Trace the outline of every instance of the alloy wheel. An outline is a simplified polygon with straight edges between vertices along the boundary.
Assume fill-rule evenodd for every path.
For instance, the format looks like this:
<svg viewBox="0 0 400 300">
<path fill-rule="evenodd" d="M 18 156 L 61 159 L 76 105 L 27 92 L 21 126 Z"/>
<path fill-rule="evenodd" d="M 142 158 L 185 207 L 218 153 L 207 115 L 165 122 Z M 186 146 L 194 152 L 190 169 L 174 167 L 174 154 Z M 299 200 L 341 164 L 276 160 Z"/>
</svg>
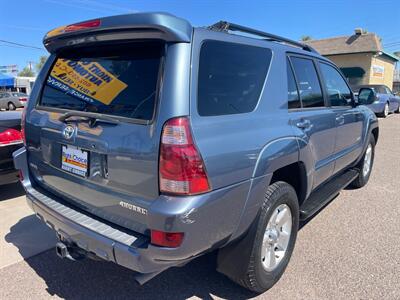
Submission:
<svg viewBox="0 0 400 300">
<path fill-rule="evenodd" d="M 365 153 L 364 160 L 363 168 L 362 173 L 363 171 L 363 176 L 366 177 L 370 171 L 371 170 L 372 156 L 372 146 L 373 145 L 369 144 Z"/>
<path fill-rule="evenodd" d="M 261 261 L 264 269 L 269 272 L 274 270 L 280 263 L 285 256 L 287 251 L 291 235 L 292 229 L 292 214 L 289 206 L 285 204 L 282 204 L 275 208 L 269 220 L 264 234 L 263 241 L 261 249 Z"/>
</svg>

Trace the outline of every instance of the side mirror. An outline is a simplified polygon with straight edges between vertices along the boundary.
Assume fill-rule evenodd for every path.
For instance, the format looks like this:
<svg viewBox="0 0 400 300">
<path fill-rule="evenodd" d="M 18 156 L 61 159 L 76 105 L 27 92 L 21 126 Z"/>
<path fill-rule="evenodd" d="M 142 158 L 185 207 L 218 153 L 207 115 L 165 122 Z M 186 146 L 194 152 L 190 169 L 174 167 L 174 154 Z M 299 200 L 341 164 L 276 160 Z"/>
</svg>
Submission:
<svg viewBox="0 0 400 300">
<path fill-rule="evenodd" d="M 370 88 L 362 88 L 359 90 L 358 97 L 358 105 L 369 105 L 376 101 L 378 99 L 374 90 Z"/>
</svg>

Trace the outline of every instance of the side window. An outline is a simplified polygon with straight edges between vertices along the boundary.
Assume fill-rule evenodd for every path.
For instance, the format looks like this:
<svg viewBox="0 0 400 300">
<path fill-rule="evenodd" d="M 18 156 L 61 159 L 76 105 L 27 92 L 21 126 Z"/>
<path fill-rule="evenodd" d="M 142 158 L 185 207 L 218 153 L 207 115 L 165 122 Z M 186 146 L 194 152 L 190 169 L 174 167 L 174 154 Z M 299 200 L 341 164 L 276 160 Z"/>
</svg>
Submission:
<svg viewBox="0 0 400 300">
<path fill-rule="evenodd" d="M 386 91 L 384 87 L 382 86 L 378 86 L 374 87 L 375 91 L 380 94 L 386 94 Z"/>
<path fill-rule="evenodd" d="M 304 108 L 321 107 L 325 106 L 321 88 L 316 70 L 313 61 L 309 59 L 302 58 L 296 57 L 292 57 L 291 59 L 298 85 L 302 106 Z"/>
<path fill-rule="evenodd" d="M 351 91 L 347 85 L 343 78 L 337 70 L 333 67 L 329 65 L 324 63 L 319 63 L 321 71 L 324 81 L 325 87 L 332 107 L 333 106 L 346 106 L 351 104 Z"/>
<path fill-rule="evenodd" d="M 387 94 L 391 95 L 392 93 L 390 89 L 386 86 L 384 86 L 384 88 L 386 92 L 386 94 Z"/>
<path fill-rule="evenodd" d="M 211 116 L 243 113 L 250 112 L 256 107 L 265 79 L 270 64 L 272 53 L 270 49 L 226 42 L 208 40 L 204 42 L 201 48 L 200 55 L 198 81 L 198 91 L 197 104 L 199 115 L 204 116 Z"/>
<path fill-rule="evenodd" d="M 287 59 L 287 74 L 288 94 L 288 108 L 291 109 L 300 108 L 301 106 L 299 95 L 296 84 L 292 68 L 291 68 L 289 59 Z"/>
</svg>

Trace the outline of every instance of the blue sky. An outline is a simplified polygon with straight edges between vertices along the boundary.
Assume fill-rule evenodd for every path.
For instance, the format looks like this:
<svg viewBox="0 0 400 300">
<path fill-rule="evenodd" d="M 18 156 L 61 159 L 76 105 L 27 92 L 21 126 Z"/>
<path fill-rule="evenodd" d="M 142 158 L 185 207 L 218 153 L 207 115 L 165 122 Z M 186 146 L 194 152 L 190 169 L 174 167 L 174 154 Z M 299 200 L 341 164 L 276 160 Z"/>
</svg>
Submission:
<svg viewBox="0 0 400 300">
<path fill-rule="evenodd" d="M 195 26 L 210 25 L 222 19 L 252 27 L 294 39 L 298 39 L 303 35 L 309 35 L 316 39 L 344 35 L 351 35 L 355 27 L 361 27 L 378 34 L 388 52 L 400 51 L 400 0 L 339 0 L 333 1 L 319 0 L 277 1 L 273 0 L 259 1 L 240 1 L 236 0 L 226 1 L 209 0 L 195 1 L 161 1 L 103 0 L 0 0 L 2 11 L 0 21 L 0 40 L 24 44 L 42 48 L 42 39 L 45 33 L 52 28 L 93 18 L 132 12 L 165 11 L 187 19 Z M 30 61 L 38 61 L 39 56 L 46 54 L 46 50 L 41 50 L 15 46 L 0 41 L 0 65 L 17 64 L 21 70 Z"/>
</svg>

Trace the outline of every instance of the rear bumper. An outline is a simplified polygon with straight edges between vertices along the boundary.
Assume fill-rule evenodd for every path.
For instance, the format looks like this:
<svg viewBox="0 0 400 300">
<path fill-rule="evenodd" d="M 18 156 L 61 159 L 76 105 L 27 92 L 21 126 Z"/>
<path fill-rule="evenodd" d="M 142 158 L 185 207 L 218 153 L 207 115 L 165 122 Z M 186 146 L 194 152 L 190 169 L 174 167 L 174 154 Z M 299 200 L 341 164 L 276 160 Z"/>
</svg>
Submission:
<svg viewBox="0 0 400 300">
<path fill-rule="evenodd" d="M 149 207 L 147 215 L 147 228 L 173 232 L 185 232 L 184 240 L 181 246 L 177 248 L 164 248 L 151 245 L 148 236 L 125 230 L 80 210 L 75 207 L 34 185 L 29 178 L 26 149 L 23 148 L 13 153 L 16 168 L 21 170 L 24 176 L 23 185 L 26 191 L 28 203 L 39 218 L 55 231 L 61 240 L 77 246 L 102 258 L 141 273 L 157 273 L 170 267 L 183 264 L 211 249 L 218 248 L 228 241 L 237 228 L 250 185 L 250 181 L 241 183 L 230 187 L 202 195 L 181 198 L 161 196 Z"/>
<path fill-rule="evenodd" d="M 50 198 L 34 189 L 30 189 L 27 193 L 27 202 L 39 218 L 55 231 L 59 239 L 68 244 L 72 244 L 101 258 L 115 263 L 141 273 L 150 273 L 160 271 L 181 262 L 171 261 L 159 261 L 152 259 L 151 250 L 151 246 L 146 236 L 127 233 L 84 214 Z"/>
<path fill-rule="evenodd" d="M 369 108 L 375 113 L 381 113 L 385 110 L 384 109 L 386 103 L 380 102 L 378 103 L 374 103 L 366 106 Z"/>
</svg>

